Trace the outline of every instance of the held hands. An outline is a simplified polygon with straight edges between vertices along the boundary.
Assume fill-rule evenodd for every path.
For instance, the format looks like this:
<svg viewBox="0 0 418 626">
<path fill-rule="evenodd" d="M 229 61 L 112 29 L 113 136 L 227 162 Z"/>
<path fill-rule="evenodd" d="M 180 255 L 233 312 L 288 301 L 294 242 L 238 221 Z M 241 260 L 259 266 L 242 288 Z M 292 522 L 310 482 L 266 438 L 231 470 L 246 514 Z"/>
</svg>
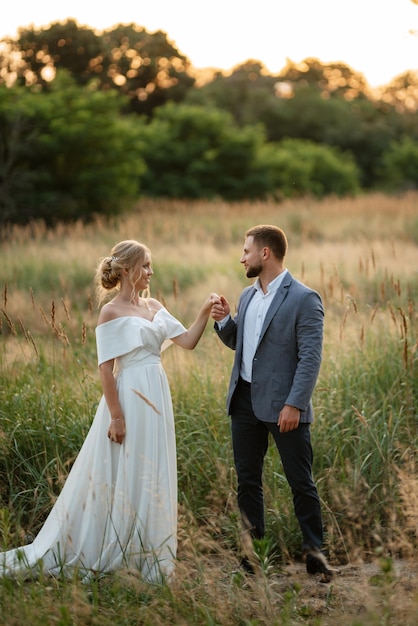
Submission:
<svg viewBox="0 0 418 626">
<path fill-rule="evenodd" d="M 228 302 L 223 295 L 217 296 L 218 300 L 214 301 L 211 309 L 211 316 L 215 321 L 219 321 L 226 317 L 226 316 L 230 314 L 230 306 Z"/>
<path fill-rule="evenodd" d="M 108 437 L 111 442 L 115 442 L 122 445 L 126 432 L 125 421 L 123 417 L 118 417 L 116 418 L 112 418 L 109 426 L 108 433 Z"/>
<path fill-rule="evenodd" d="M 219 302 L 220 302 L 220 297 L 217 293 L 213 292 L 212 292 L 206 300 L 203 305 L 203 310 L 209 315 L 212 309 L 213 305 Z"/>
<path fill-rule="evenodd" d="M 278 423 L 279 430 L 282 434 L 293 430 L 297 428 L 299 424 L 300 418 L 300 410 L 297 408 L 289 405 L 285 405 L 280 413 Z"/>
</svg>

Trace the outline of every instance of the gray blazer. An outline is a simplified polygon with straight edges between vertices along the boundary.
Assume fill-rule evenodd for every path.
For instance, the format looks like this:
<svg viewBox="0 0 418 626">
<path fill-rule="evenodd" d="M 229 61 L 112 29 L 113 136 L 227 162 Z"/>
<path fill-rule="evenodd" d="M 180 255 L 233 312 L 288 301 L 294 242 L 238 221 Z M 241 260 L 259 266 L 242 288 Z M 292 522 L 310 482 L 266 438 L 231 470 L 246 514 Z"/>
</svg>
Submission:
<svg viewBox="0 0 418 626">
<path fill-rule="evenodd" d="M 287 272 L 268 309 L 253 361 L 251 393 L 253 410 L 258 419 L 269 422 L 277 422 L 281 410 L 285 404 L 297 407 L 301 412 L 300 420 L 303 424 L 313 422 L 312 395 L 319 373 L 322 355 L 324 311 L 320 295 L 294 278 Z M 236 316 L 228 321 L 221 330 L 215 321 L 215 329 L 222 342 L 236 352 L 227 397 L 227 410 L 229 415 L 232 396 L 238 383 L 242 353 L 243 337 L 243 321 L 247 307 L 255 292 L 255 288 L 249 285 L 240 295 Z"/>
</svg>

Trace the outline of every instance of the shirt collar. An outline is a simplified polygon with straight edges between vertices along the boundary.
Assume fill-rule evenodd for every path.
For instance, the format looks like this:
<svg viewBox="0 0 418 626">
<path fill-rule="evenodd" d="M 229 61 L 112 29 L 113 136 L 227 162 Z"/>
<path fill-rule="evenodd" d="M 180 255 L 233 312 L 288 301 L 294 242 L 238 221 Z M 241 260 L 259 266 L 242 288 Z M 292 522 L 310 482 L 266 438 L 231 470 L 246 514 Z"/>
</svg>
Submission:
<svg viewBox="0 0 418 626">
<path fill-rule="evenodd" d="M 256 290 L 260 292 L 264 295 L 267 295 L 273 293 L 278 290 L 288 270 L 284 269 L 280 274 L 271 281 L 268 285 L 266 294 L 263 293 L 260 282 L 258 277 L 253 286 Z"/>
</svg>

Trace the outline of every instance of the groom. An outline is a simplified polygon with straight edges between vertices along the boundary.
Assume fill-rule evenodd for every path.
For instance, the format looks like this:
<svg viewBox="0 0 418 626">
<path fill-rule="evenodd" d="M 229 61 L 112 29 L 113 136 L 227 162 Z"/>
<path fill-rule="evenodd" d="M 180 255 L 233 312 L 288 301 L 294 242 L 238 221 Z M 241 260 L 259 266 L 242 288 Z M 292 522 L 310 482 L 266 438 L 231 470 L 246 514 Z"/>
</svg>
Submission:
<svg viewBox="0 0 418 626">
<path fill-rule="evenodd" d="M 328 583 L 333 573 L 322 552 L 323 534 L 320 501 L 312 475 L 312 452 L 310 436 L 310 425 L 313 421 L 312 396 L 320 368 L 322 352 L 324 310 L 319 294 L 296 280 L 284 266 L 284 260 L 287 250 L 287 237 L 280 228 L 270 225 L 258 225 L 246 231 L 243 252 L 240 261 L 244 266 L 247 278 L 256 278 L 254 284 L 244 289 L 240 296 L 235 317 L 231 317 L 229 302 L 222 295 L 220 303 L 214 305 L 211 312 L 217 334 L 224 344 L 236 351 L 227 398 L 227 411 L 230 416 L 234 459 L 238 484 L 238 503 L 244 524 L 254 538 L 263 538 L 265 530 L 262 473 L 270 433 L 273 438 L 281 458 L 285 474 L 293 495 L 294 510 L 302 533 L 307 572 L 311 574 L 320 573 Z M 242 563 L 251 569 L 248 559 Z"/>
</svg>

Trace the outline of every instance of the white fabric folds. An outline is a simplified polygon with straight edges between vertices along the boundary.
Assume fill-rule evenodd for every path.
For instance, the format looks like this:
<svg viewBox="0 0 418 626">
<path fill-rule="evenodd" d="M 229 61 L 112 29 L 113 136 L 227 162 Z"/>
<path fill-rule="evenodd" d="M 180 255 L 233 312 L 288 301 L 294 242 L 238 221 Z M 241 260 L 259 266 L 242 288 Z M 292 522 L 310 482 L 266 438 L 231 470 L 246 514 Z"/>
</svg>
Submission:
<svg viewBox="0 0 418 626">
<path fill-rule="evenodd" d="M 163 307 L 156 312 L 153 322 L 137 317 L 122 317 L 98 326 L 96 330 L 98 364 L 114 358 L 119 395 L 126 422 L 126 436 L 122 445 L 110 442 L 107 436 L 110 417 L 104 396 L 100 401 L 94 420 L 61 492 L 44 524 L 33 543 L 0 554 L 0 571 L 4 576 L 35 575 L 41 571 L 54 575 L 80 575 L 87 578 L 126 567 L 135 570 L 147 581 L 159 582 L 170 577 L 173 571 L 177 544 L 177 477 L 175 431 L 171 395 L 166 375 L 161 363 L 160 353 L 163 342 L 184 333 L 186 328 Z"/>
</svg>

